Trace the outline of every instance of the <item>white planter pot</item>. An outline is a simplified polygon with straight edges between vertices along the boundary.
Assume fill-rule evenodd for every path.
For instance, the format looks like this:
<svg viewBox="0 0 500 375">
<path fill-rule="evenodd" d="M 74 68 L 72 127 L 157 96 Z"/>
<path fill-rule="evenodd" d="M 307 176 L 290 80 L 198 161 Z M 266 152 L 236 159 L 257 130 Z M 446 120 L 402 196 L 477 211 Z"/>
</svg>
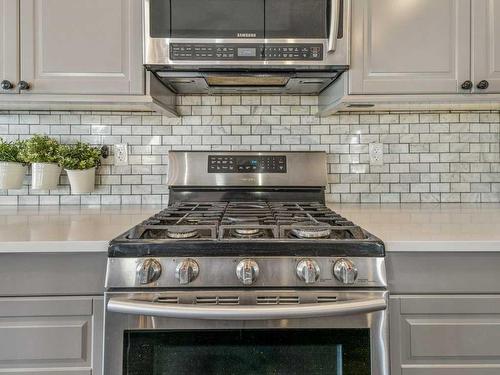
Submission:
<svg viewBox="0 0 500 375">
<path fill-rule="evenodd" d="M 13 162 L 0 162 L 0 190 L 5 189 L 21 189 L 23 182 L 24 177 L 27 171 L 27 167 L 21 163 Z"/>
<path fill-rule="evenodd" d="M 59 183 L 59 177 L 62 169 L 57 164 L 51 163 L 32 163 L 32 189 L 39 190 L 47 190 L 52 189 L 57 187 Z"/>
<path fill-rule="evenodd" d="M 96 167 L 84 170 L 66 170 L 71 186 L 71 190 L 72 194 L 81 194 L 90 193 L 94 191 L 95 185 L 95 175 Z"/>
</svg>

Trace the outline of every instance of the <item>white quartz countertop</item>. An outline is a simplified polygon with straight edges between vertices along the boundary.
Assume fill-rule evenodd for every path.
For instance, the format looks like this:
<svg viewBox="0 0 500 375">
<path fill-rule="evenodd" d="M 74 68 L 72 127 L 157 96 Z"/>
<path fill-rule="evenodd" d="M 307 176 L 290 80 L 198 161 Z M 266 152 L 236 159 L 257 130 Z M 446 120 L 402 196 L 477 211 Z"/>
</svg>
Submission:
<svg viewBox="0 0 500 375">
<path fill-rule="evenodd" d="M 500 204 L 494 203 L 486 203 L 484 204 L 328 204 L 330 208 L 352 221 L 383 240 L 388 252 L 403 251 L 449 251 L 453 252 L 474 251 L 500 251 Z"/>
<path fill-rule="evenodd" d="M 106 252 L 110 240 L 114 238 L 160 210 L 161 206 L 97 206 L 93 207 L 75 206 L 62 206 L 18 207 L 0 206 L 0 253 L 37 252 Z"/>
<path fill-rule="evenodd" d="M 329 204 L 330 208 L 377 236 L 385 242 L 387 251 L 500 251 L 500 204 L 487 204 Z M 0 253 L 35 252 L 105 252 L 110 240 L 157 212 L 163 207 L 157 206 L 103 206 L 89 207 L 73 206 L 21 207 L 0 206 Z"/>
</svg>

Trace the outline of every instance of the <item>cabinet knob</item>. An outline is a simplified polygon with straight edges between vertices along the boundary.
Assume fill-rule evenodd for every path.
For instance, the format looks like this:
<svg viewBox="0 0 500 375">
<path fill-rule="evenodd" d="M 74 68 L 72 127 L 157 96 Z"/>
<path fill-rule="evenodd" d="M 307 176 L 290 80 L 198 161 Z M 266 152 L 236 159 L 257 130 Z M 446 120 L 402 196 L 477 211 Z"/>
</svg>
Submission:
<svg viewBox="0 0 500 375">
<path fill-rule="evenodd" d="M 477 85 L 477 88 L 483 90 L 488 88 L 489 86 L 489 82 L 485 80 L 480 81 Z"/>
<path fill-rule="evenodd" d="M 29 90 L 30 88 L 30 84 L 28 82 L 24 81 L 20 81 L 18 84 L 19 89 L 22 90 Z"/>
<path fill-rule="evenodd" d="M 472 89 L 473 85 L 472 81 L 468 80 L 467 80 L 462 83 L 461 88 L 464 90 L 468 90 Z"/>
<path fill-rule="evenodd" d="M 3 80 L 0 84 L 0 87 L 4 90 L 10 90 L 14 88 L 14 86 L 11 82 L 7 80 Z"/>
</svg>

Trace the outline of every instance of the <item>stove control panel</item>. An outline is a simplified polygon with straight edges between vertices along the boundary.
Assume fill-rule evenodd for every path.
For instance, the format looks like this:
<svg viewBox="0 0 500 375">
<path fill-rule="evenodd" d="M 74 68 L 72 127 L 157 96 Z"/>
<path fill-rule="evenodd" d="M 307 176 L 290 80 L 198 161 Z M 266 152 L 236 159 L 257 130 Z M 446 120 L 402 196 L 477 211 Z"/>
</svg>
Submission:
<svg viewBox="0 0 500 375">
<path fill-rule="evenodd" d="M 319 61 L 323 60 L 323 44 L 271 44 L 225 43 L 218 44 L 210 43 L 172 43 L 170 46 L 170 60 L 177 60 L 208 61 L 264 61 L 268 60 L 283 61 L 297 60 L 302 61 Z"/>
<path fill-rule="evenodd" d="M 285 155 L 262 155 L 258 156 L 252 155 L 208 155 L 208 173 L 287 173 L 287 160 Z"/>
</svg>

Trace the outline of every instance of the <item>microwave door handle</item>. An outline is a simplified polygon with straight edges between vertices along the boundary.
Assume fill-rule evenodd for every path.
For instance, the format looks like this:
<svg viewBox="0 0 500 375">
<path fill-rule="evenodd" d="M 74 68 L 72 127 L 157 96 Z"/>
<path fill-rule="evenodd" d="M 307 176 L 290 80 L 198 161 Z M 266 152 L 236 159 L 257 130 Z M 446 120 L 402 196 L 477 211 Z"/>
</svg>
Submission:
<svg viewBox="0 0 500 375">
<path fill-rule="evenodd" d="M 121 298 L 111 298 L 107 305 L 107 311 L 131 315 L 140 315 L 156 317 L 187 319 L 212 320 L 265 320 L 299 318 L 311 318 L 368 313 L 387 309 L 387 304 L 385 298 L 376 298 L 337 302 L 296 305 L 260 306 L 222 306 L 218 305 L 212 306 L 203 305 L 169 304 Z"/>
<path fill-rule="evenodd" d="M 341 4 L 341 0 L 330 0 L 330 27 L 328 39 L 328 53 L 332 53 L 335 52 L 337 45 L 337 38 L 339 29 L 341 12 L 340 6 Z"/>
</svg>

